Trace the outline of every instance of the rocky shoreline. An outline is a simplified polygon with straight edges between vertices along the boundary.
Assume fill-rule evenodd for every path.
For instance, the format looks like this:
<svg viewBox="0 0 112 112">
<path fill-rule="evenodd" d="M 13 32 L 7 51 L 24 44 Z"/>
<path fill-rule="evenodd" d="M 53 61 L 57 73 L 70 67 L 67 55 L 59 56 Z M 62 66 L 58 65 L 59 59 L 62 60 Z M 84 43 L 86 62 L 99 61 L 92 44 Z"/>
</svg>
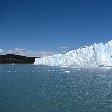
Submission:
<svg viewBox="0 0 112 112">
<path fill-rule="evenodd" d="M 39 58 L 37 57 L 28 57 L 19 55 L 11 54 L 7 54 L 5 55 L 0 55 L 0 64 L 34 64 L 35 60 L 35 58 Z"/>
</svg>

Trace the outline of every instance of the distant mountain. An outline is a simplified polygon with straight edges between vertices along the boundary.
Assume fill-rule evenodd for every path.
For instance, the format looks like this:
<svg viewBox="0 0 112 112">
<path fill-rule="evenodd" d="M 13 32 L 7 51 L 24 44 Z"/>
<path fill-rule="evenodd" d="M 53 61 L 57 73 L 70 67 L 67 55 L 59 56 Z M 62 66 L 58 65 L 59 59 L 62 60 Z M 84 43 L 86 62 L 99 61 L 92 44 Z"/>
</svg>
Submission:
<svg viewBox="0 0 112 112">
<path fill-rule="evenodd" d="M 37 65 L 41 65 L 58 66 L 63 66 L 80 67 L 89 67 L 106 66 L 112 66 L 112 40 L 110 41 L 109 42 L 104 44 L 102 43 L 96 44 L 95 42 L 94 44 L 89 46 L 85 46 L 75 50 L 72 50 L 68 52 L 63 54 L 59 54 L 51 56 L 47 56 L 40 58 L 36 58 L 35 60 L 35 64 Z"/>
</svg>

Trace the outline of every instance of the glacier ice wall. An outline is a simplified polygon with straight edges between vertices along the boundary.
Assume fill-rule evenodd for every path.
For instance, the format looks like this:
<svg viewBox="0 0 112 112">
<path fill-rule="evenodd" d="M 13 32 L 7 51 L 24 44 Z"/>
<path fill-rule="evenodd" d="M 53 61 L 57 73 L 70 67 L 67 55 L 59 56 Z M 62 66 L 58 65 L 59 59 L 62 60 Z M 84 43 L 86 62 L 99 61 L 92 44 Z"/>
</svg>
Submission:
<svg viewBox="0 0 112 112">
<path fill-rule="evenodd" d="M 97 44 L 96 43 L 92 45 L 88 46 L 84 46 L 83 48 L 75 49 L 77 50 L 72 50 L 64 54 L 59 54 L 51 56 L 46 56 L 41 58 L 37 58 L 35 59 L 35 63 L 33 64 L 40 65 L 59 66 L 63 66 L 80 67 L 96 67 L 101 65 L 102 67 L 102 65 L 107 66 L 112 66 L 112 40 L 110 41 L 109 42 L 105 44 L 101 43 Z"/>
</svg>

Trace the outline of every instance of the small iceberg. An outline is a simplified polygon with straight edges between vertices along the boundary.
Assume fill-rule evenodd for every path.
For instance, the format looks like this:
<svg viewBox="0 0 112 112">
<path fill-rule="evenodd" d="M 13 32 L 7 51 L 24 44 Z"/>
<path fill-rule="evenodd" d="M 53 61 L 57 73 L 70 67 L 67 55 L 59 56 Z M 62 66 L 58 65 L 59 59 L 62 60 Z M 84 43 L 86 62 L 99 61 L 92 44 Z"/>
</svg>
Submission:
<svg viewBox="0 0 112 112">
<path fill-rule="evenodd" d="M 69 66 L 64 65 L 60 67 L 66 68 Z"/>
<path fill-rule="evenodd" d="M 70 73 L 70 71 L 65 71 L 65 73 Z"/>
<path fill-rule="evenodd" d="M 50 71 L 52 70 L 48 70 L 46 71 Z"/>
</svg>

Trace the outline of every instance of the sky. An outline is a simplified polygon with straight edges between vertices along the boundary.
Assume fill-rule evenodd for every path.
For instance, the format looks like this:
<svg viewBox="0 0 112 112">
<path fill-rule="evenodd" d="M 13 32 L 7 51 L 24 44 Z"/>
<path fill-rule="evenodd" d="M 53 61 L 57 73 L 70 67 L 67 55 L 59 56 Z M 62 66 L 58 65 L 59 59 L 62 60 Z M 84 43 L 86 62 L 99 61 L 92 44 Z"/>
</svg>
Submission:
<svg viewBox="0 0 112 112">
<path fill-rule="evenodd" d="M 38 52 L 49 52 L 52 54 L 51 52 L 60 52 L 70 50 L 81 47 L 85 45 L 89 45 L 95 43 L 103 42 L 107 42 L 112 39 L 112 0 L 0 0 L 0 49 L 8 50 L 11 49 L 25 49 Z"/>
</svg>

